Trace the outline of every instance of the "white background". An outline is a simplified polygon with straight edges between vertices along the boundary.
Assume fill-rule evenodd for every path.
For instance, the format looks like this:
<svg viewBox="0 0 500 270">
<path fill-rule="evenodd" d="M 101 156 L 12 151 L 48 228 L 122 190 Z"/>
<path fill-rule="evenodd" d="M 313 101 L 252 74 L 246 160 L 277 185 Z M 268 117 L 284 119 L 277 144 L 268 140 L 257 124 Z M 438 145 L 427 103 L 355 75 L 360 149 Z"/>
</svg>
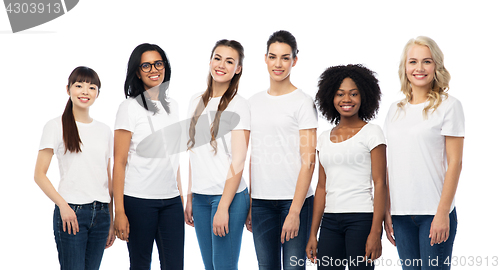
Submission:
<svg viewBox="0 0 500 270">
<path fill-rule="evenodd" d="M 81 0 L 73 10 L 50 22 L 23 32 L 12 34 L 6 12 L 0 10 L 0 77 L 2 96 L 0 110 L 1 123 L 0 202 L 1 209 L 0 230 L 1 239 L 0 269 L 58 269 L 57 253 L 52 232 L 53 204 L 33 182 L 33 172 L 42 128 L 47 121 L 61 114 L 68 98 L 65 88 L 69 74 L 76 66 L 85 65 L 97 70 L 102 82 L 101 94 L 91 110 L 91 116 L 113 127 L 117 107 L 125 99 L 123 86 L 128 58 L 138 44 L 148 42 L 160 45 L 168 54 L 172 68 L 170 95 L 181 104 L 181 115 L 186 113 L 189 98 L 195 93 L 205 90 L 210 52 L 216 41 L 223 38 L 238 40 L 244 45 L 246 55 L 239 92 L 245 98 L 268 88 L 269 79 L 264 60 L 267 39 L 275 30 L 288 29 L 298 40 L 299 60 L 291 75 L 292 82 L 313 97 L 317 90 L 317 79 L 325 68 L 338 64 L 361 63 L 377 72 L 383 96 L 378 118 L 372 122 L 382 125 L 389 105 L 400 98 L 397 70 L 403 46 L 411 38 L 424 34 L 434 39 L 445 53 L 445 64 L 452 76 L 449 93 L 462 101 L 466 116 L 466 135 L 462 174 L 457 193 L 458 232 L 454 248 L 454 256 L 482 257 L 483 266 L 474 268 L 494 269 L 492 256 L 500 256 L 498 226 L 499 188 L 498 166 L 500 162 L 495 109 L 500 98 L 497 67 L 500 62 L 498 4 L 493 1 L 296 1 L 113 1 Z M 125 242 L 116 239 L 115 245 L 105 252 L 101 269 L 128 269 L 128 254 Z M 185 269 L 203 269 L 194 229 L 186 226 Z M 240 260 L 240 269 L 258 269 L 251 234 L 245 229 Z M 397 261 L 397 252 L 384 237 L 383 264 Z M 48 174 L 54 185 L 58 184 L 58 168 L 55 157 Z M 183 161 L 183 187 L 187 190 L 187 175 Z M 160 269 L 156 252 L 153 256 L 153 269 Z M 330 127 L 326 120 L 321 120 L 319 132 Z M 385 266 L 377 269 L 399 269 Z M 485 267 L 487 256 L 491 265 Z M 453 269 L 472 269 L 467 266 Z M 316 173 L 312 180 L 315 187 Z"/>
</svg>

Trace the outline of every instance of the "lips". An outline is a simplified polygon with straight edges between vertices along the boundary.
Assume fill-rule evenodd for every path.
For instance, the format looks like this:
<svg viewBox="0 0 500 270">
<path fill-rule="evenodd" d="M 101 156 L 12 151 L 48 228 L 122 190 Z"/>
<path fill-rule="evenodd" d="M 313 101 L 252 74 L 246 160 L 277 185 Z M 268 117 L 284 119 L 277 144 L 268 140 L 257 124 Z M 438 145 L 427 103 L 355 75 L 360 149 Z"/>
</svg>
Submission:
<svg viewBox="0 0 500 270">
<path fill-rule="evenodd" d="M 78 97 L 78 98 L 81 102 L 86 103 L 90 100 L 88 97 Z"/>
<path fill-rule="evenodd" d="M 280 75 L 284 73 L 284 70 L 275 70 L 277 69 L 273 70 L 273 73 L 276 75 Z"/>
<path fill-rule="evenodd" d="M 428 76 L 425 74 L 413 74 L 413 77 L 417 79 L 423 79 Z"/>
<path fill-rule="evenodd" d="M 150 76 L 149 78 L 154 81 L 157 81 L 159 79 L 160 75 L 156 75 L 154 76 Z"/>
<path fill-rule="evenodd" d="M 341 105 L 340 108 L 345 111 L 349 111 L 353 110 L 355 105 Z"/>
<path fill-rule="evenodd" d="M 215 70 L 215 73 L 218 75 L 222 76 L 226 74 L 225 72 L 219 70 Z"/>
</svg>

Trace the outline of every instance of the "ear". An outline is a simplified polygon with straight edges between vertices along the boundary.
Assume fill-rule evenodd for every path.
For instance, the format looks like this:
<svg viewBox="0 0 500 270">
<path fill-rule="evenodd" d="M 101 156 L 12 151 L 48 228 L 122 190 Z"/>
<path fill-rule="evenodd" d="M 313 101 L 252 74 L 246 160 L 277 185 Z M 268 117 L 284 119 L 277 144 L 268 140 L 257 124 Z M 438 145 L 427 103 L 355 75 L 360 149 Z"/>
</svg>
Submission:
<svg viewBox="0 0 500 270">
<path fill-rule="evenodd" d="M 141 80 L 140 74 L 139 71 L 136 71 L 136 73 L 137 77 Z"/>
<path fill-rule="evenodd" d="M 265 63 L 267 64 L 268 58 L 267 59 L 267 54 L 264 55 L 265 59 Z"/>
<path fill-rule="evenodd" d="M 240 74 L 241 70 L 242 70 L 242 66 L 240 65 L 238 65 L 236 70 L 235 74 Z"/>
<path fill-rule="evenodd" d="M 292 68 L 293 67 L 296 65 L 296 64 L 298 60 L 298 59 L 297 55 L 293 60 Z"/>
<path fill-rule="evenodd" d="M 69 85 L 66 86 L 67 92 L 67 94 L 70 95 L 69 86 Z"/>
</svg>

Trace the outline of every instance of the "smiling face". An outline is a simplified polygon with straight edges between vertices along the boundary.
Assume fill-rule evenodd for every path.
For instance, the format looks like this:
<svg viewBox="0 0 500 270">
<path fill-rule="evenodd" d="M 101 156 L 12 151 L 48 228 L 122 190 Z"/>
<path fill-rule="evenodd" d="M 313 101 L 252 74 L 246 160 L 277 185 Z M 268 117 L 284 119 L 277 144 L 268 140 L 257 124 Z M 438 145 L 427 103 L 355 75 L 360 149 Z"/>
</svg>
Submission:
<svg viewBox="0 0 500 270">
<path fill-rule="evenodd" d="M 210 61 L 210 72 L 214 82 L 223 84 L 230 83 L 235 74 L 239 74 L 241 71 L 241 67 L 239 64 L 239 56 L 238 52 L 234 49 L 230 47 L 226 46 L 218 46 L 214 51 L 213 55 Z"/>
<path fill-rule="evenodd" d="M 335 94 L 333 101 L 335 109 L 338 111 L 341 117 L 358 117 L 358 113 L 361 105 L 361 97 L 358 89 L 355 83 L 352 79 L 347 77 L 342 82 L 339 88 Z"/>
<path fill-rule="evenodd" d="M 141 59 L 141 65 L 144 63 L 148 63 L 152 66 L 150 72 L 145 72 L 138 68 L 137 75 L 142 81 L 144 85 L 145 91 L 151 88 L 159 85 L 163 82 L 165 75 L 165 69 L 157 70 L 154 64 L 157 61 L 163 60 L 160 54 L 156 51 L 147 51 L 142 54 Z"/>
<path fill-rule="evenodd" d="M 68 88 L 67 86 L 67 93 L 69 94 L 73 104 L 74 108 L 87 109 L 93 104 L 98 95 L 98 89 L 97 85 L 91 83 L 85 82 L 75 82 Z"/>
<path fill-rule="evenodd" d="M 430 90 L 432 86 L 434 80 L 435 68 L 436 66 L 431 53 L 430 49 L 426 46 L 418 45 L 413 45 L 408 51 L 406 63 L 406 75 L 413 89 L 414 88 L 424 88 Z"/>
<path fill-rule="evenodd" d="M 294 67 L 297 61 L 297 57 L 293 58 L 292 53 L 292 49 L 289 45 L 285 43 L 275 42 L 270 45 L 265 60 L 271 79 L 278 82 L 282 81 L 288 78 L 291 72 L 292 67 Z"/>
</svg>

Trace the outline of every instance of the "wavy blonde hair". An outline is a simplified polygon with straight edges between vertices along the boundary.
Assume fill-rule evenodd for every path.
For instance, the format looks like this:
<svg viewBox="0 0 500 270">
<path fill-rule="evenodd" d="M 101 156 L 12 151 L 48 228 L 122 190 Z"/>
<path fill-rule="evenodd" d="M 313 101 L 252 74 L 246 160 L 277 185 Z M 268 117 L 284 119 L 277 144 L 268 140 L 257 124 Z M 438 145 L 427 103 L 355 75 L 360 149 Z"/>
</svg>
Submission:
<svg viewBox="0 0 500 270">
<path fill-rule="evenodd" d="M 452 77 L 444 65 L 444 56 L 441 50 L 433 39 L 425 36 L 420 36 L 409 40 L 405 46 L 400 60 L 399 71 L 399 76 L 401 84 L 401 90 L 405 96 L 405 98 L 397 104 L 399 109 L 403 109 L 405 105 L 409 103 L 412 98 L 412 90 L 411 85 L 406 74 L 406 65 L 408 52 L 412 46 L 417 45 L 427 46 L 430 50 L 432 58 L 435 64 L 435 68 L 434 79 L 432 83 L 431 90 L 428 94 L 429 103 L 423 110 L 424 117 L 427 117 L 429 110 L 435 111 L 442 102 L 443 98 L 448 96 L 447 92 L 449 87 L 449 82 Z"/>
</svg>

